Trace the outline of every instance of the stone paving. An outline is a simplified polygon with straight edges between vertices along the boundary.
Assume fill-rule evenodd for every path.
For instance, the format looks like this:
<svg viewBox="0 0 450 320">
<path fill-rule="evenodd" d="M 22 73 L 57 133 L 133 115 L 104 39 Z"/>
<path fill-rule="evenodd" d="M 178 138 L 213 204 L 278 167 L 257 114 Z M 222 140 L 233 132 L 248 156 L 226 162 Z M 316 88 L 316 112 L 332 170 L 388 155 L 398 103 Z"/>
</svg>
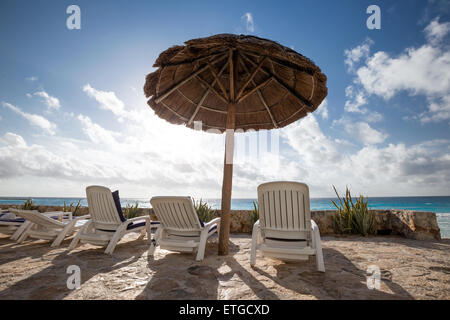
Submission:
<svg viewBox="0 0 450 320">
<path fill-rule="evenodd" d="M 157 249 L 153 258 L 147 256 L 148 240 L 137 240 L 137 235 L 129 234 L 120 242 L 112 256 L 103 254 L 102 248 L 84 244 L 69 253 L 65 252 L 70 240 L 63 241 L 61 248 L 50 248 L 46 241 L 28 241 L 20 245 L 13 242 L 6 236 L 0 235 L 0 299 L 450 299 L 450 240 L 426 241 L 406 239 L 395 236 L 359 237 L 322 237 L 326 273 L 317 272 L 314 257 L 305 262 L 284 262 L 259 255 L 256 266 L 252 269 L 249 264 L 249 258 L 251 238 L 248 234 L 231 235 L 230 252 L 229 256 L 218 256 L 216 237 L 206 247 L 205 260 L 196 263 L 194 254 L 182 254 Z M 81 271 L 81 288 L 77 290 L 68 290 L 66 283 L 69 276 L 66 272 L 68 265 L 78 265 Z M 381 272 L 380 290 L 368 290 L 366 269 L 371 265 L 377 265 Z"/>
</svg>

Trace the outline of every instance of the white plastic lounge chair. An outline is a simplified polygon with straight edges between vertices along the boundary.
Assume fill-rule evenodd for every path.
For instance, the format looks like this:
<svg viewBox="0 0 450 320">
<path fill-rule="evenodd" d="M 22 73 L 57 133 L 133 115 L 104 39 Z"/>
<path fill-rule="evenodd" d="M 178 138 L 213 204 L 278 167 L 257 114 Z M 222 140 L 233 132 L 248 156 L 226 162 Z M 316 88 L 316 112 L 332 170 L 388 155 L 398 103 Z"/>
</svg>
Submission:
<svg viewBox="0 0 450 320">
<path fill-rule="evenodd" d="M 82 228 L 77 233 L 69 247 L 69 250 L 74 249 L 80 241 L 83 243 L 88 243 L 100 246 L 106 246 L 105 254 L 112 254 L 119 240 L 126 234 L 132 232 L 141 232 L 140 239 L 144 237 L 146 233 L 149 239 L 151 238 L 151 223 L 150 216 L 142 216 L 130 219 L 126 219 L 123 215 L 120 206 L 120 202 L 118 196 L 118 192 L 115 193 L 117 204 L 114 199 L 113 194 L 110 189 L 102 186 L 90 186 L 86 188 L 87 198 L 91 220 Z"/>
<path fill-rule="evenodd" d="M 11 234 L 10 240 L 17 240 L 22 235 L 24 231 L 31 227 L 32 223 L 29 221 L 17 216 L 13 213 L 6 210 L 2 210 L 4 212 L 0 213 L 0 233 Z M 50 217 L 54 219 L 58 219 L 62 221 L 64 216 L 68 216 L 69 219 L 72 219 L 72 212 L 65 212 L 57 211 L 55 212 L 46 212 L 42 214 Z"/>
<path fill-rule="evenodd" d="M 159 245 L 160 248 L 173 251 L 188 252 L 197 252 L 196 260 L 199 261 L 203 260 L 207 239 L 212 235 L 217 232 L 220 225 L 220 218 L 216 218 L 207 223 L 202 223 L 199 219 L 194 207 L 191 197 L 153 197 L 150 202 L 156 215 L 161 223 L 156 232 L 149 250 L 149 255 L 153 256 L 155 248 Z"/>
<path fill-rule="evenodd" d="M 303 183 L 293 182 L 281 181 L 265 183 L 258 186 L 258 197 L 259 219 L 254 225 L 252 235 L 252 244 L 250 262 L 253 267 L 256 262 L 256 255 L 258 249 L 265 255 L 284 260 L 307 260 L 310 255 L 316 255 L 317 270 L 325 272 L 319 228 L 315 222 L 311 220 L 309 190 L 307 185 Z"/>
<path fill-rule="evenodd" d="M 21 229 L 20 233 L 22 233 L 24 229 L 24 227 L 25 219 L 16 216 L 12 213 L 7 210 L 0 210 L 0 233 L 11 235 L 13 235 L 20 229 Z"/>
<path fill-rule="evenodd" d="M 63 216 L 67 213 L 61 212 L 48 212 L 44 214 L 34 210 L 25 210 L 10 208 L 9 211 L 26 220 L 23 226 L 23 231 L 18 238 L 17 242 L 21 243 L 29 237 L 31 238 L 48 240 L 53 241 L 51 245 L 53 247 L 59 246 L 64 239 L 88 222 L 88 215 L 72 218 L 71 212 L 68 219 L 64 219 Z M 54 214 L 61 216 L 60 220 L 51 217 L 51 215 L 56 215 Z"/>
</svg>

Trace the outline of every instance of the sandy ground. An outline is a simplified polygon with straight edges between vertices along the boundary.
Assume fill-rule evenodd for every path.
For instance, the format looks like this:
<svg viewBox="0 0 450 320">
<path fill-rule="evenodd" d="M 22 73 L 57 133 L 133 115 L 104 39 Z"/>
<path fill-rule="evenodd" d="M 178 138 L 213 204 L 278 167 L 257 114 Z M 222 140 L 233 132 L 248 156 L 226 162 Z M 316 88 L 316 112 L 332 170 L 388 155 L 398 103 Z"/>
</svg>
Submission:
<svg viewBox="0 0 450 320">
<path fill-rule="evenodd" d="M 176 253 L 157 249 L 155 258 L 147 257 L 148 240 L 136 240 L 138 235 L 130 234 L 120 242 L 112 256 L 105 255 L 101 248 L 83 244 L 68 254 L 66 250 L 70 240 L 65 241 L 60 248 L 50 248 L 48 243 L 43 241 L 28 241 L 19 245 L 0 234 L 0 299 L 450 299 L 450 240 L 434 241 L 422 241 L 405 239 L 397 237 L 322 237 L 326 273 L 317 272 L 314 257 L 306 262 L 283 262 L 258 255 L 256 267 L 252 269 L 249 264 L 250 235 L 232 235 L 229 256 L 218 257 L 216 238 L 212 239 L 207 246 L 204 262 L 195 262 L 195 255 Z M 81 289 L 69 290 L 65 282 L 69 276 L 66 272 L 68 265 L 78 265 L 81 271 Z M 379 290 L 368 290 L 366 271 L 369 265 L 377 265 L 381 271 L 381 284 Z"/>
</svg>

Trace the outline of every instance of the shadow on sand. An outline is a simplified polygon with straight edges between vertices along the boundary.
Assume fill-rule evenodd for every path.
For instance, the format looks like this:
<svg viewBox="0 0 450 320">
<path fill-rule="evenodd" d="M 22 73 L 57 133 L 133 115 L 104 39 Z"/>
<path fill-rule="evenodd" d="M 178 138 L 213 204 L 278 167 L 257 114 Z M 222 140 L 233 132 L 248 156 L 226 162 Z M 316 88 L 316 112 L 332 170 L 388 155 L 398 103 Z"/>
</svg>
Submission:
<svg viewBox="0 0 450 320">
<path fill-rule="evenodd" d="M 99 274 L 113 272 L 136 262 L 146 250 L 147 246 L 143 246 L 142 242 L 148 243 L 144 240 L 140 240 L 140 245 L 134 247 L 132 242 L 118 244 L 114 256 L 103 254 L 105 248 L 97 247 L 94 249 L 88 249 L 78 248 L 72 252 L 68 253 L 66 248 L 69 246 L 71 239 L 63 241 L 60 247 L 56 248 L 50 248 L 49 242 L 41 241 L 28 241 L 18 245 L 12 242 L 5 245 L 3 238 L 0 243 L 2 255 L 7 251 L 15 250 L 16 254 L 12 257 L 0 258 L 0 265 L 19 259 L 23 259 L 24 269 L 28 259 L 38 260 L 40 262 L 33 262 L 33 266 L 37 266 L 41 261 L 43 265 L 48 265 L 50 260 L 51 265 L 47 266 L 43 269 L 36 268 L 36 273 L 17 281 L 0 292 L 0 299 L 27 299 L 50 300 L 58 300 L 63 299 L 74 291 L 67 288 L 67 280 L 70 275 L 66 272 L 69 265 L 76 265 L 80 267 L 81 271 L 81 289 L 86 281 Z M 106 298 L 102 289 L 102 284 L 98 283 L 99 298 Z M 133 246 L 131 254 L 129 250 L 121 252 L 120 246 Z M 19 273 L 22 271 L 15 268 L 7 271 L 13 273 Z M 4 281 L 9 278 L 4 272 L 3 277 Z M 20 278 L 14 275 L 15 279 Z M 89 297 L 92 298 L 92 292 Z"/>
<path fill-rule="evenodd" d="M 146 287 L 135 299 L 187 299 L 191 300 L 198 299 L 227 299 L 226 289 L 241 286 L 242 282 L 253 290 L 254 294 L 260 299 L 277 299 L 276 295 L 270 291 L 262 284 L 242 265 L 249 261 L 238 261 L 236 255 L 241 248 L 230 240 L 229 247 L 229 255 L 225 256 L 217 256 L 217 244 L 213 243 L 208 243 L 206 248 L 205 259 L 200 262 L 195 262 L 193 254 L 184 254 L 168 252 L 165 256 L 157 260 L 148 256 L 148 266 L 153 272 L 152 276 Z M 185 270 L 181 270 L 173 267 L 181 264 L 185 265 L 187 261 L 191 261 Z M 223 287 L 221 291 L 226 292 L 221 296 L 219 293 L 219 286 Z"/>
<path fill-rule="evenodd" d="M 68 265 L 79 265 L 82 271 L 82 286 L 76 297 L 101 298 L 170 299 L 249 299 L 254 298 L 267 300 L 301 298 L 334 299 L 412 299 L 411 295 L 397 283 L 393 282 L 389 271 L 381 270 L 382 285 L 386 286 L 391 293 L 368 289 L 366 283 L 366 271 L 359 268 L 339 251 L 331 248 L 324 248 L 324 256 L 326 273 L 318 272 L 313 258 L 305 262 L 283 262 L 262 257 L 259 253 L 256 266 L 252 269 L 249 264 L 250 239 L 239 239 L 239 235 L 231 238 L 228 256 L 217 256 L 217 243 L 207 243 L 204 261 L 196 262 L 195 255 L 175 253 L 167 251 L 157 255 L 157 259 L 145 256 L 148 246 L 147 240 L 133 240 L 119 244 L 113 256 L 105 255 L 100 247 L 93 249 L 79 247 L 68 255 L 66 250 L 70 240 L 64 241 L 60 248 L 50 248 L 47 242 L 29 242 L 19 245 L 0 238 L 0 244 L 2 272 L 10 272 L 15 282 L 0 292 L 0 299 L 63 299 L 73 292 L 67 288 L 66 283 L 68 276 L 66 272 Z M 24 265 L 29 258 L 34 260 L 32 265 L 36 268 L 36 272 L 22 279 L 17 275 L 20 271 L 4 265 L 15 260 L 23 259 Z M 107 284 L 102 277 L 96 277 L 95 284 L 83 287 L 83 283 L 100 274 L 108 274 Z M 122 289 L 129 284 L 135 290 L 128 295 L 121 293 Z M 139 276 L 144 280 L 141 286 L 133 287 L 134 280 Z M 8 275 L 2 274 L 2 282 L 8 281 Z M 30 269 L 23 274 L 31 274 Z"/>
<path fill-rule="evenodd" d="M 209 243 L 207 249 L 204 262 L 195 262 L 192 255 L 168 253 L 157 261 L 149 257 L 148 266 L 153 272 L 152 277 L 143 291 L 135 299 L 244 299 L 255 298 L 267 300 L 284 299 L 293 299 L 292 291 L 307 298 L 328 299 L 412 299 L 411 295 L 399 285 L 393 282 L 389 271 L 381 270 L 381 282 L 387 286 L 391 293 L 368 289 L 366 271 L 360 269 L 356 266 L 339 251 L 331 249 L 324 249 L 325 261 L 327 269 L 326 273 L 317 272 L 314 258 L 307 262 L 282 262 L 278 260 L 263 257 L 259 254 L 256 266 L 252 269 L 249 264 L 249 254 L 242 254 L 242 250 L 249 252 L 249 245 L 242 248 L 231 240 L 229 256 L 223 257 L 217 257 L 217 245 Z M 173 266 L 185 265 L 187 260 L 193 261 L 185 269 L 175 268 Z"/>
<path fill-rule="evenodd" d="M 414 299 L 411 295 L 399 285 L 393 282 L 389 271 L 381 270 L 381 283 L 385 284 L 392 293 L 369 289 L 367 285 L 367 275 L 365 270 L 360 269 L 356 266 L 339 251 L 332 249 L 323 249 L 326 271 L 322 273 L 316 271 L 314 258 L 310 258 L 309 262 L 274 263 L 275 274 L 271 275 L 266 271 L 256 265 L 253 269 L 261 275 L 270 279 L 283 288 L 296 292 L 303 295 L 309 295 L 319 299 L 375 299 L 379 300 L 406 299 Z M 339 262 L 331 264 L 326 262 L 328 261 Z"/>
</svg>

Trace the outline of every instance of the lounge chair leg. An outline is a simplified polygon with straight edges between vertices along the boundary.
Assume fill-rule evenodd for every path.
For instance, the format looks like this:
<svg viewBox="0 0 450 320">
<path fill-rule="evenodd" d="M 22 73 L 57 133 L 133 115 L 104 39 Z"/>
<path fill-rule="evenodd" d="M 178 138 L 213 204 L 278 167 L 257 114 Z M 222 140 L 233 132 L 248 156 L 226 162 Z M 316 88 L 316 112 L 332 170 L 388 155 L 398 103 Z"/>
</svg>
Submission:
<svg viewBox="0 0 450 320">
<path fill-rule="evenodd" d="M 316 223 L 312 220 L 311 222 L 312 226 L 312 230 L 313 244 L 314 247 L 316 252 L 316 258 L 317 270 L 321 272 L 325 272 L 325 268 L 324 264 L 323 253 L 321 243 L 320 231 Z"/>
<path fill-rule="evenodd" d="M 64 236 L 61 240 L 60 237 L 60 235 L 58 235 L 58 238 L 57 236 L 53 242 L 52 241 L 51 247 L 58 247 L 64 238 Z"/>
<path fill-rule="evenodd" d="M 13 234 L 10 238 L 12 240 L 16 240 L 27 230 L 28 230 L 32 223 L 28 221 L 25 221 Z"/>
<path fill-rule="evenodd" d="M 78 232 L 77 234 L 73 240 L 72 241 L 68 248 L 68 251 L 70 251 L 74 249 L 78 244 L 79 243 L 79 239 Z"/>
<path fill-rule="evenodd" d="M 80 240 L 81 235 L 89 230 L 90 227 L 92 223 L 92 220 L 88 221 L 83 227 L 78 230 L 70 245 L 69 246 L 68 251 L 73 250 L 78 244 Z"/>
<path fill-rule="evenodd" d="M 205 251 L 206 244 L 208 236 L 208 230 L 205 228 L 202 232 L 200 238 L 200 240 L 197 252 L 196 261 L 200 261 L 203 260 Z"/>
<path fill-rule="evenodd" d="M 154 254 L 154 252 L 158 243 L 159 237 L 162 231 L 161 229 L 161 225 L 160 224 L 157 228 L 157 229 L 153 238 L 152 240 L 151 237 L 151 233 L 149 236 L 150 241 L 151 239 L 151 244 L 149 248 L 148 253 L 149 256 L 153 256 Z"/>
<path fill-rule="evenodd" d="M 256 261 L 256 256 L 257 242 L 259 234 L 259 221 L 258 221 L 254 224 L 252 232 L 252 242 L 250 258 L 250 265 L 253 266 L 255 265 Z"/>
<path fill-rule="evenodd" d="M 24 232 L 22 234 L 17 241 L 18 244 L 19 242 L 19 244 L 24 242 L 28 237 L 28 234 L 29 228 Z"/>
<path fill-rule="evenodd" d="M 51 245 L 51 247 L 58 247 L 65 238 L 66 236 L 72 232 L 75 221 L 69 223 L 58 235 Z"/>
<path fill-rule="evenodd" d="M 316 243 L 316 262 L 318 271 L 323 272 L 325 272 L 325 269 L 323 255 L 321 244 L 319 239 L 318 243 Z"/>
<path fill-rule="evenodd" d="M 105 254 L 112 254 L 115 248 L 115 247 L 122 236 L 122 230 L 117 230 L 111 239 L 105 251 Z"/>
<path fill-rule="evenodd" d="M 151 225 L 150 221 L 147 221 L 145 230 L 146 230 L 147 239 L 150 241 L 151 239 Z"/>
<path fill-rule="evenodd" d="M 140 240 L 144 239 L 146 232 L 146 228 L 143 228 L 143 230 L 142 228 L 139 236 L 137 240 Z"/>
<path fill-rule="evenodd" d="M 149 257 L 150 256 L 153 256 L 154 254 L 154 252 L 156 248 L 156 244 L 154 243 L 154 239 L 153 239 L 151 244 L 150 245 L 148 252 Z"/>
</svg>

